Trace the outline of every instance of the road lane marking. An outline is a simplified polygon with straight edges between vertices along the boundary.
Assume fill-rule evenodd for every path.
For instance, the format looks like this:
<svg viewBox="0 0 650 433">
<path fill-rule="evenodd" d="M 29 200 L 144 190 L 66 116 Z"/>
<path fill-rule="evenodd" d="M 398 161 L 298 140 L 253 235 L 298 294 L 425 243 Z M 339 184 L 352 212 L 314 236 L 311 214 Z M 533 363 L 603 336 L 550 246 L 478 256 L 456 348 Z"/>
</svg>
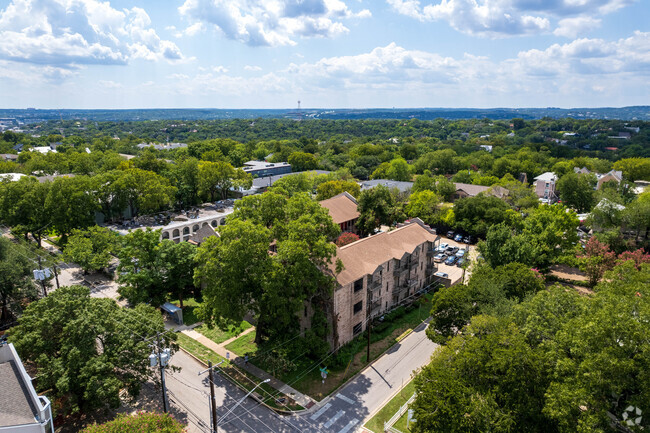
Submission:
<svg viewBox="0 0 650 433">
<path fill-rule="evenodd" d="M 332 404 L 328 403 L 322 407 L 315 413 L 309 418 L 312 420 L 317 420 L 317 418 L 321 416 L 325 411 L 331 407 L 331 405 Z"/>
<path fill-rule="evenodd" d="M 331 417 L 327 423 L 325 423 L 324 427 L 327 428 L 331 427 L 336 421 L 344 415 L 344 411 L 343 410 L 339 410 L 332 418 Z"/>
<path fill-rule="evenodd" d="M 339 393 L 335 396 L 338 398 L 350 404 L 354 404 L 355 403 L 354 400 L 351 399 Z"/>
<path fill-rule="evenodd" d="M 359 421 L 358 419 L 353 419 L 342 429 L 338 432 L 341 433 L 346 433 L 356 425 Z"/>
</svg>

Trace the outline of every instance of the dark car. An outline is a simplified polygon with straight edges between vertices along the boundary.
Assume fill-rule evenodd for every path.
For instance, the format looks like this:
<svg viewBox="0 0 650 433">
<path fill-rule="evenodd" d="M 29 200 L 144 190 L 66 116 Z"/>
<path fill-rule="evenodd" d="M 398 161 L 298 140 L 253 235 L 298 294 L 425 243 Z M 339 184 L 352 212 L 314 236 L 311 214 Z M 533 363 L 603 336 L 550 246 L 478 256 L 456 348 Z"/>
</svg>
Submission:
<svg viewBox="0 0 650 433">
<path fill-rule="evenodd" d="M 454 232 L 452 231 L 448 231 L 447 234 L 447 238 L 452 239 L 454 238 Z"/>
<path fill-rule="evenodd" d="M 462 242 L 463 238 L 463 237 L 460 233 L 455 235 L 454 240 L 456 242 Z"/>
<path fill-rule="evenodd" d="M 462 257 L 458 259 L 456 263 L 456 266 L 461 267 L 465 264 L 467 260 L 464 258 Z"/>
<path fill-rule="evenodd" d="M 457 257 L 455 256 L 450 256 L 445 260 L 444 264 L 450 266 L 454 265 L 456 263 Z"/>
</svg>

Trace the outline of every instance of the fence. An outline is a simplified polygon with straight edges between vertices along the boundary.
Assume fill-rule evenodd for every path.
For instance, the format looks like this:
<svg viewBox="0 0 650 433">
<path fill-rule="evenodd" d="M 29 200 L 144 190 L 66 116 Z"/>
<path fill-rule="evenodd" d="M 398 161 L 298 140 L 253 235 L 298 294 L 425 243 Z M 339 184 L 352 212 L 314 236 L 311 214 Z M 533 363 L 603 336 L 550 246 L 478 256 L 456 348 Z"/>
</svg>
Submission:
<svg viewBox="0 0 650 433">
<path fill-rule="evenodd" d="M 384 432 L 398 433 L 402 433 L 401 431 L 393 427 L 393 426 L 408 409 L 408 405 L 413 402 L 416 396 L 416 393 L 414 393 L 405 404 L 403 404 L 395 414 L 386 422 L 384 422 Z"/>
</svg>

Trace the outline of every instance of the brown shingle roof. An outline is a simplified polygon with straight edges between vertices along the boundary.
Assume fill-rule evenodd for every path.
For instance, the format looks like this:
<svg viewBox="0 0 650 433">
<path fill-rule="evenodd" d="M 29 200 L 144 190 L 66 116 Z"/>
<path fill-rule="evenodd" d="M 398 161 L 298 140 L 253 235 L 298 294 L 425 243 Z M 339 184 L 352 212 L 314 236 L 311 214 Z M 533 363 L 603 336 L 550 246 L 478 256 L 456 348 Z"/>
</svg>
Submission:
<svg viewBox="0 0 650 433">
<path fill-rule="evenodd" d="M 416 247 L 427 241 L 435 241 L 437 236 L 420 222 L 414 221 L 392 231 L 382 233 L 362 239 L 337 249 L 337 257 L 333 260 L 332 271 L 335 267 L 336 259 L 341 259 L 345 268 L 337 277 L 338 284 L 344 286 L 366 275 L 374 273 L 378 266 L 392 259 L 401 259 L 405 253 L 412 253 Z"/>
<path fill-rule="evenodd" d="M 346 192 L 344 192 L 326 200 L 320 201 L 320 205 L 328 209 L 330 215 L 336 224 L 340 224 L 344 222 L 356 219 L 360 215 L 357 209 L 357 203 L 353 196 Z"/>
<path fill-rule="evenodd" d="M 188 239 L 188 242 L 193 243 L 199 245 L 204 242 L 208 238 L 214 236 L 218 236 L 214 229 L 208 224 L 206 224 L 198 230 L 193 236 Z"/>
<path fill-rule="evenodd" d="M 461 190 L 465 192 L 470 196 L 473 197 L 477 195 L 482 192 L 495 196 L 499 198 L 502 198 L 508 194 L 508 190 L 504 188 L 499 186 L 495 186 L 491 187 L 479 185 L 460 183 L 455 183 L 456 191 Z"/>
</svg>

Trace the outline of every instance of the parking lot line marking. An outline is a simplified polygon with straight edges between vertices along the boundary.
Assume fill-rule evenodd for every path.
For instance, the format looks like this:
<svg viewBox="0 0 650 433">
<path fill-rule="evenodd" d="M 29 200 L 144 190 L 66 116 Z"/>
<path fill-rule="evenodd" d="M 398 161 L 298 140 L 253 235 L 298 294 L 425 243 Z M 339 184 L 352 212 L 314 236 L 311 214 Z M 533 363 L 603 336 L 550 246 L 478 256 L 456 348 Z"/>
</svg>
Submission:
<svg viewBox="0 0 650 433">
<path fill-rule="evenodd" d="M 317 420 L 317 418 L 321 416 L 325 411 L 331 407 L 331 405 L 329 402 L 322 407 L 315 413 L 309 418 L 312 420 Z"/>
<path fill-rule="evenodd" d="M 341 433 L 346 433 L 356 425 L 359 421 L 358 419 L 353 419 L 342 429 L 338 432 Z"/>
<path fill-rule="evenodd" d="M 324 427 L 327 428 L 331 427 L 336 421 L 344 415 L 344 411 L 342 410 L 340 410 L 331 418 L 325 423 Z"/>
<path fill-rule="evenodd" d="M 335 396 L 338 398 L 350 404 L 354 404 L 355 403 L 354 400 L 351 399 L 339 393 Z"/>
</svg>

